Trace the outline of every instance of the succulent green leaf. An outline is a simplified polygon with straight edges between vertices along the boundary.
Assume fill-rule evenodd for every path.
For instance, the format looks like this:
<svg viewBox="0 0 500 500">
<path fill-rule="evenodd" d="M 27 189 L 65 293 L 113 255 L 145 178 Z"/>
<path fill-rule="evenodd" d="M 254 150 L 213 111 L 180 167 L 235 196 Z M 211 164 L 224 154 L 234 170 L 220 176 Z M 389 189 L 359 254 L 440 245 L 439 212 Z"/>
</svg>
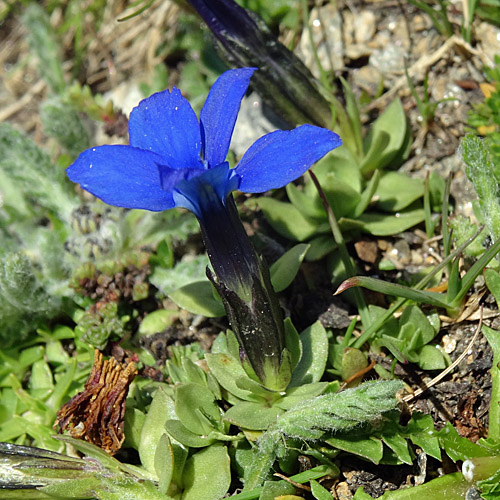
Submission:
<svg viewBox="0 0 500 500">
<path fill-rule="evenodd" d="M 286 187 L 286 191 L 289 199 L 292 205 L 308 218 L 315 219 L 321 221 L 325 219 L 326 215 L 321 200 L 317 194 L 317 192 L 312 194 L 312 195 L 290 182 Z"/>
<path fill-rule="evenodd" d="M 298 272 L 301 264 L 310 246 L 307 244 L 298 244 L 284 254 L 275 262 L 271 265 L 269 270 L 270 272 L 271 282 L 275 291 L 280 292 L 285 289 L 291 284 Z"/>
<path fill-rule="evenodd" d="M 217 440 L 214 438 L 200 435 L 192 432 L 183 425 L 181 421 L 174 419 L 166 420 L 165 428 L 170 436 L 177 441 L 186 447 L 193 448 L 202 448 L 212 444 Z"/>
<path fill-rule="evenodd" d="M 302 346 L 302 355 L 300 360 L 293 372 L 291 381 L 289 385 L 290 388 L 312 383 L 319 381 L 325 369 L 328 356 L 328 339 L 326 331 L 319 321 L 304 330 L 300 335 L 300 339 Z"/>
<path fill-rule="evenodd" d="M 284 410 L 289 410 L 302 401 L 313 398 L 320 395 L 328 388 L 328 382 L 317 382 L 315 383 L 307 384 L 290 388 L 286 391 L 286 395 L 274 403 L 275 406 Z"/>
<path fill-rule="evenodd" d="M 494 330 L 484 325 L 483 324 L 482 331 L 493 351 L 493 361 L 491 371 L 492 382 L 490 407 L 489 412 L 489 423 L 488 438 L 494 441 L 500 441 L 500 332 Z"/>
<path fill-rule="evenodd" d="M 156 449 L 161 438 L 165 431 L 165 424 L 168 419 L 175 418 L 175 413 L 174 402 L 161 385 L 156 391 L 145 418 L 142 428 L 138 450 L 142 465 L 151 473 L 156 473 L 155 464 L 155 459 Z"/>
<path fill-rule="evenodd" d="M 443 354 L 438 348 L 437 346 L 431 345 L 425 345 L 417 351 L 418 357 L 418 364 L 422 370 L 442 370 L 447 367 L 447 363 L 446 359 Z"/>
<path fill-rule="evenodd" d="M 243 401 L 232 406 L 225 414 L 224 419 L 230 423 L 244 429 L 257 430 L 264 430 L 270 425 L 275 422 L 277 417 L 284 412 L 283 410 L 275 406 L 270 407 L 262 403 L 258 403 Z"/>
<path fill-rule="evenodd" d="M 293 495 L 296 491 L 294 486 L 288 482 L 282 481 L 266 481 L 258 498 L 260 500 L 275 500 L 277 497 L 281 500 L 295 500 L 300 497 Z"/>
<path fill-rule="evenodd" d="M 230 462 L 226 447 L 220 444 L 214 444 L 206 448 L 197 452 L 190 457 L 186 463 L 183 478 L 184 491 L 180 500 L 218 500 L 226 494 L 229 488 L 231 481 Z"/>
<path fill-rule="evenodd" d="M 421 179 L 411 178 L 407 174 L 396 172 L 386 172 L 381 177 L 376 190 L 375 195 L 377 198 L 376 206 L 384 211 L 391 212 L 396 212 L 405 208 L 424 195 L 424 183 Z"/>
<path fill-rule="evenodd" d="M 290 354 L 291 368 L 293 372 L 298 363 L 302 355 L 302 344 L 298 333 L 290 318 L 286 318 L 284 321 L 285 335 L 285 339 L 286 347 Z"/>
<path fill-rule="evenodd" d="M 243 378 L 249 378 L 242 366 L 239 360 L 222 353 L 215 354 L 206 354 L 205 358 L 210 370 L 222 387 L 235 396 L 242 400 L 258 402 L 262 401 L 262 397 L 254 394 L 248 390 L 242 388 L 237 385 L 236 380 Z"/>
<path fill-rule="evenodd" d="M 373 437 L 367 440 L 365 436 L 361 436 L 351 433 L 344 437 L 330 436 L 324 440 L 327 444 L 343 451 L 357 455 L 377 464 L 382 460 L 383 454 L 383 444 L 381 439 Z"/>
<path fill-rule="evenodd" d="M 377 236 L 390 236 L 407 230 L 423 221 L 425 217 L 425 211 L 421 208 L 412 208 L 410 207 L 394 215 L 390 215 L 381 213 L 370 212 L 364 213 L 357 219 L 343 218 L 339 220 L 340 227 L 343 231 L 352 229 L 362 231 Z"/>
<path fill-rule="evenodd" d="M 379 117 L 375 121 L 372 125 L 365 139 L 364 148 L 366 152 L 360 167 L 361 173 L 366 174 L 378 168 L 383 168 L 389 165 L 393 159 L 397 156 L 406 145 L 407 139 L 407 130 L 408 126 L 406 117 L 400 99 L 395 99 Z"/>
<path fill-rule="evenodd" d="M 180 288 L 169 294 L 169 298 L 180 307 L 194 314 L 198 314 L 207 317 L 220 317 L 226 314 L 224 307 L 214 296 L 212 284 L 208 281 L 200 281 L 191 283 Z"/>
<path fill-rule="evenodd" d="M 332 496 L 332 493 L 315 480 L 311 480 L 310 482 L 311 488 L 311 492 L 315 499 L 318 500 L 331 500 Z"/>
<path fill-rule="evenodd" d="M 175 412 L 178 418 L 188 430 L 195 434 L 202 435 L 207 434 L 213 430 L 222 430 L 221 423 L 221 411 L 215 401 L 214 395 L 205 386 L 194 383 L 184 383 L 175 386 Z"/>
<path fill-rule="evenodd" d="M 154 465 L 156 474 L 159 479 L 158 485 L 158 489 L 162 494 L 166 494 L 173 476 L 174 460 L 174 452 L 167 434 L 165 432 L 161 437 L 156 448 L 154 459 Z"/>
<path fill-rule="evenodd" d="M 441 447 L 445 450 L 446 454 L 455 462 L 479 457 L 488 457 L 491 453 L 488 449 L 470 441 L 466 438 L 459 435 L 457 430 L 448 421 L 444 428 L 436 432 L 440 442 Z"/>
<path fill-rule="evenodd" d="M 325 233 L 329 231 L 329 226 L 327 221 L 320 223 L 303 215 L 301 211 L 289 203 L 280 201 L 267 197 L 262 197 L 252 200 L 252 203 L 257 204 L 264 214 L 272 227 L 281 235 L 293 241 L 304 241 L 319 233 Z"/>
</svg>

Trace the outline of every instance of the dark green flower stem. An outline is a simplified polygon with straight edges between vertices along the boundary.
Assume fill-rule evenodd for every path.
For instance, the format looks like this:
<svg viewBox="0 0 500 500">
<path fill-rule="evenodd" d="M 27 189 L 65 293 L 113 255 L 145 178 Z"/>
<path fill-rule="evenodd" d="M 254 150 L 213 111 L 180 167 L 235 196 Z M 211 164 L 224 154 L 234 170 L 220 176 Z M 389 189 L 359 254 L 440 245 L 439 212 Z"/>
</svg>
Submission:
<svg viewBox="0 0 500 500">
<path fill-rule="evenodd" d="M 257 255 L 239 217 L 232 195 L 228 196 L 224 204 L 216 193 L 208 189 L 202 198 L 205 206 L 198 218 L 205 245 L 214 273 L 207 269 L 207 275 L 220 295 L 231 326 L 239 342 L 243 364 L 249 375 L 261 382 L 267 389 L 284 390 L 290 381 L 291 372 L 285 347 L 285 335 L 282 314 L 278 299 L 272 287 L 268 268 L 264 261 Z"/>
</svg>

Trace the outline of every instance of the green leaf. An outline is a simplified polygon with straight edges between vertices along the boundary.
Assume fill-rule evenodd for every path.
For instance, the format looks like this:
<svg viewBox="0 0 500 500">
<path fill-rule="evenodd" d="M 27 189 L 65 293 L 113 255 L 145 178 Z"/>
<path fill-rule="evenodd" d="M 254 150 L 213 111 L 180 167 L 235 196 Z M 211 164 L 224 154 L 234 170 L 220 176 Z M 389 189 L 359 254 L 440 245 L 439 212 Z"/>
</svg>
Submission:
<svg viewBox="0 0 500 500">
<path fill-rule="evenodd" d="M 407 441 L 395 430 L 395 432 L 391 434 L 387 433 L 384 428 L 384 432 L 382 434 L 382 440 L 396 455 L 402 462 L 412 466 L 412 459 L 409 450 Z"/>
<path fill-rule="evenodd" d="M 155 392 L 150 406 L 145 418 L 142 428 L 138 450 L 142 465 L 150 472 L 155 473 L 155 458 L 156 448 L 161 438 L 165 431 L 165 423 L 170 418 L 175 418 L 174 400 L 165 392 L 164 388 L 160 386 Z"/>
<path fill-rule="evenodd" d="M 154 459 L 154 465 L 156 474 L 159 479 L 158 488 L 161 494 L 166 494 L 173 476 L 174 462 L 174 454 L 173 449 L 167 434 L 165 432 L 161 437 L 156 448 Z"/>
<path fill-rule="evenodd" d="M 420 447 L 426 454 L 440 461 L 441 461 L 441 450 L 434 426 L 433 420 L 431 416 L 415 412 L 412 417 L 406 428 L 406 432 L 410 439 L 415 445 Z"/>
<path fill-rule="evenodd" d="M 216 354 L 222 353 L 228 355 L 236 360 L 240 360 L 239 349 L 239 344 L 237 338 L 232 330 L 227 330 L 226 332 L 222 332 L 217 336 L 212 345 L 211 353 Z"/>
<path fill-rule="evenodd" d="M 34 3 L 29 5 L 22 18 L 27 30 L 30 47 L 33 52 L 39 59 L 39 71 L 53 93 L 63 93 L 65 89 L 64 71 L 62 65 L 62 60 L 60 48 L 61 44 L 57 39 L 47 11 L 40 5 Z"/>
<path fill-rule="evenodd" d="M 327 235 L 322 235 L 315 237 L 309 241 L 310 247 L 305 256 L 306 261 L 315 261 L 321 259 L 331 252 L 337 248 L 337 244 L 331 234 Z"/>
<path fill-rule="evenodd" d="M 319 321 L 304 330 L 300 335 L 300 339 L 302 344 L 302 356 L 292 375 L 292 379 L 289 385 L 290 388 L 319 381 L 324 373 L 328 356 L 328 339 L 326 331 Z"/>
<path fill-rule="evenodd" d="M 383 130 L 381 130 L 370 143 L 369 149 L 365 156 L 361 162 L 360 167 L 361 172 L 365 175 L 368 175 L 375 170 L 380 167 L 379 159 L 382 155 L 384 151 L 387 147 L 390 141 L 389 133 Z"/>
<path fill-rule="evenodd" d="M 241 378 L 245 377 L 249 378 L 239 361 L 231 356 L 221 353 L 215 354 L 206 354 L 205 357 L 210 370 L 213 374 L 221 386 L 229 392 L 240 399 L 248 401 L 261 402 L 262 398 L 250 392 L 249 390 L 243 389 L 237 385 L 236 381 Z"/>
<path fill-rule="evenodd" d="M 380 463 L 383 457 L 383 445 L 382 440 L 374 437 L 361 436 L 357 434 L 350 433 L 343 436 L 338 435 L 322 439 L 330 445 L 336 448 L 362 457 L 376 464 Z"/>
<path fill-rule="evenodd" d="M 447 422 L 444 428 L 436 432 L 440 442 L 441 446 L 449 457 L 455 462 L 461 460 L 465 460 L 478 457 L 486 457 L 490 455 L 489 450 L 478 445 L 459 435 L 457 430 L 452 426 L 450 422 Z"/>
<path fill-rule="evenodd" d="M 207 281 L 206 276 L 206 269 L 209 264 L 209 260 L 206 254 L 202 254 L 190 259 L 182 260 L 176 264 L 173 268 L 166 268 L 158 265 L 154 267 L 153 272 L 149 277 L 149 281 L 160 290 L 167 295 L 178 289 L 190 284 L 202 281 Z M 164 221 L 165 225 L 173 225 L 175 221 Z M 180 235 L 181 239 L 184 236 Z"/>
<path fill-rule="evenodd" d="M 426 344 L 432 340 L 436 333 L 426 316 L 418 306 L 414 305 L 410 305 L 405 308 L 399 320 L 400 330 L 398 337 L 407 341 L 408 343 L 408 350 L 412 350 L 420 347 Z M 411 327 L 405 331 L 404 326 Z"/>
<path fill-rule="evenodd" d="M 493 361 L 491 371 L 492 382 L 490 408 L 489 411 L 489 423 L 488 438 L 495 441 L 500 441 L 500 365 L 500 332 L 494 330 L 484 325 L 483 324 L 482 331 L 493 351 Z"/>
<path fill-rule="evenodd" d="M 371 177 L 369 183 L 363 191 L 355 208 L 349 216 L 354 219 L 360 217 L 367 209 L 372 201 L 379 184 L 380 176 L 380 171 L 376 170 Z"/>
<path fill-rule="evenodd" d="M 348 216 L 355 211 L 355 209 L 361 199 L 361 194 L 352 188 L 348 183 L 337 177 L 334 173 L 329 173 L 321 182 L 321 186 L 330 205 L 337 219 L 338 219 L 344 216 Z"/>
<path fill-rule="evenodd" d="M 378 199 L 376 203 L 377 207 L 384 211 L 396 212 L 405 208 L 411 204 L 416 200 L 422 197 L 424 193 L 424 183 L 421 179 L 411 178 L 407 174 L 396 172 L 387 172 L 381 176 L 375 195 Z"/>
<path fill-rule="evenodd" d="M 262 197 L 252 200 L 251 204 L 257 204 L 263 212 L 271 226 L 281 235 L 293 241 L 304 241 L 319 233 L 324 233 L 329 231 L 329 226 L 327 222 L 320 223 L 306 217 L 295 207 L 289 203 L 283 202 L 267 197 Z"/>
<path fill-rule="evenodd" d="M 275 406 L 270 407 L 266 406 L 262 403 L 257 403 L 244 401 L 236 404 L 229 409 L 225 414 L 224 419 L 230 423 L 244 429 L 257 430 L 264 430 L 270 425 L 275 422 L 277 417 L 284 412 L 283 410 Z"/>
<path fill-rule="evenodd" d="M 231 482 L 230 461 L 225 446 L 218 444 L 214 444 L 192 455 L 186 463 L 185 470 L 183 475 L 184 489 L 181 500 L 218 500 L 223 497 L 227 492 Z"/>
<path fill-rule="evenodd" d="M 291 368 L 293 372 L 298 363 L 302 355 L 302 344 L 298 333 L 290 318 L 286 318 L 284 321 L 285 333 L 285 343 L 288 350 L 290 354 Z"/>
<path fill-rule="evenodd" d="M 71 158 L 75 158 L 80 153 L 91 146 L 90 139 L 78 112 L 71 108 L 65 100 L 57 96 L 48 99 L 42 103 L 40 110 L 40 116 L 44 131 L 48 135 L 56 139 L 61 146 L 67 151 Z"/>
<path fill-rule="evenodd" d="M 315 499 L 318 500 L 332 500 L 332 493 L 325 488 L 319 483 L 315 480 L 311 480 L 310 482 L 311 488 L 311 492 Z"/>
<path fill-rule="evenodd" d="M 317 192 L 311 195 L 303 189 L 299 189 L 295 184 L 289 183 L 286 187 L 286 191 L 291 204 L 304 215 L 308 218 L 317 219 L 320 221 L 324 220 L 326 217 L 325 211 L 320 198 Z"/>
<path fill-rule="evenodd" d="M 417 351 L 418 357 L 418 364 L 422 370 L 442 370 L 447 367 L 447 363 L 443 353 L 439 350 L 437 346 L 426 345 Z"/>
<path fill-rule="evenodd" d="M 208 280 L 191 283 L 180 288 L 169 294 L 169 298 L 180 307 L 194 314 L 198 314 L 207 317 L 220 317 L 226 314 L 222 303 L 215 299 L 213 289 L 211 284 Z"/>
<path fill-rule="evenodd" d="M 276 500 L 277 498 L 281 500 L 289 500 L 297 498 L 293 493 L 295 493 L 295 489 L 293 485 L 287 482 L 283 481 L 266 481 L 259 496 L 259 500 Z"/>
<path fill-rule="evenodd" d="M 32 365 L 30 378 L 29 383 L 31 390 L 47 389 L 51 390 L 54 384 L 53 379 L 52 372 L 49 366 L 45 360 L 38 360 Z"/>
<path fill-rule="evenodd" d="M 491 160 L 491 156 L 483 141 L 478 137 L 468 135 L 461 142 L 463 157 L 466 164 L 466 174 L 473 184 L 478 196 L 482 216 L 488 231 L 495 241 L 500 238 L 500 206 L 498 198 L 498 192 L 499 188 L 495 172 L 495 166 Z"/>
<path fill-rule="evenodd" d="M 354 375 L 368 366 L 368 361 L 365 354 L 360 350 L 355 348 L 349 347 L 345 347 L 343 352 L 341 366 L 341 372 L 342 380 L 346 380 Z M 358 383 L 360 381 L 358 378 Z"/>
<path fill-rule="evenodd" d="M 202 435 L 210 433 L 213 429 L 221 431 L 221 410 L 215 402 L 214 396 L 205 386 L 194 383 L 185 383 L 175 386 L 175 412 L 178 418 L 188 430 L 195 434 Z"/>
<path fill-rule="evenodd" d="M 323 185 L 324 180 L 329 174 L 333 174 L 339 179 L 348 184 L 357 193 L 361 193 L 362 183 L 362 177 L 358 167 L 358 163 L 349 149 L 345 146 L 341 146 L 328 154 L 313 167 L 315 173 L 321 185 Z M 312 181 L 308 177 L 304 190 L 309 197 L 317 196 L 317 191 Z"/>
<path fill-rule="evenodd" d="M 132 408 L 127 405 L 125 416 L 125 425 L 124 430 L 125 438 L 124 447 L 132 447 L 138 450 L 140 443 L 140 438 L 142 430 L 145 420 L 146 416 L 143 412 L 136 408 Z"/>
<path fill-rule="evenodd" d="M 172 309 L 158 309 L 160 310 L 153 311 L 146 315 L 140 324 L 138 332 L 140 336 L 152 335 L 156 333 L 163 332 L 167 327 L 172 325 L 173 321 L 178 317 L 179 312 Z"/>
<path fill-rule="evenodd" d="M 274 403 L 275 406 L 285 410 L 288 410 L 292 408 L 297 404 L 302 401 L 314 398 L 314 397 L 318 396 L 324 392 L 328 386 L 328 382 L 315 382 L 317 383 L 306 384 L 291 388 L 286 391 L 286 395 Z"/>
<path fill-rule="evenodd" d="M 217 440 L 214 438 L 210 438 L 198 435 L 188 430 L 179 420 L 172 419 L 166 421 L 165 428 L 170 436 L 183 445 L 192 448 L 202 448 L 212 444 Z"/>
<path fill-rule="evenodd" d="M 284 254 L 275 262 L 271 265 L 269 270 L 273 287 L 276 292 L 280 292 L 288 287 L 294 279 L 307 252 L 310 247 L 308 244 L 298 244 Z"/>
<path fill-rule="evenodd" d="M 360 166 L 361 173 L 366 174 L 378 168 L 383 168 L 389 165 L 394 158 L 400 153 L 405 144 L 407 129 L 407 121 L 400 99 L 395 99 L 379 117 L 375 121 L 370 128 L 369 132 L 366 137 L 364 146 L 366 154 Z"/>
<path fill-rule="evenodd" d="M 497 304 L 497 308 L 500 308 L 500 275 L 497 270 L 491 269 L 486 269 L 484 272 L 485 281 L 488 288 L 494 297 Z"/>
<path fill-rule="evenodd" d="M 391 215 L 371 212 L 362 214 L 358 219 L 343 218 L 339 220 L 340 230 L 359 230 L 377 236 L 388 236 L 397 234 L 406 230 L 422 222 L 425 217 L 425 211 L 421 208 L 408 208 L 395 215 Z"/>
</svg>

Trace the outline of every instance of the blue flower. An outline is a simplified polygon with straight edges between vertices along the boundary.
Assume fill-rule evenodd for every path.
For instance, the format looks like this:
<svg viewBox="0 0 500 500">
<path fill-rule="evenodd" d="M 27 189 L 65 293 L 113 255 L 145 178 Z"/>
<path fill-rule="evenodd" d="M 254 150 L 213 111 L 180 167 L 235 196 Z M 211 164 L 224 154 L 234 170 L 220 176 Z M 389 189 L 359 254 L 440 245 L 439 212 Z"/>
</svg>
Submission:
<svg viewBox="0 0 500 500">
<path fill-rule="evenodd" d="M 303 125 L 291 131 L 276 131 L 263 136 L 251 146 L 233 170 L 225 160 L 241 102 L 255 68 L 243 68 L 228 71 L 219 77 L 211 89 L 201 112 L 199 121 L 190 105 L 177 88 L 157 93 L 140 102 L 130 115 L 129 124 L 130 145 L 109 145 L 92 148 L 83 152 L 67 170 L 69 178 L 106 203 L 116 206 L 160 211 L 176 207 L 183 207 L 190 210 L 200 219 L 212 208 L 215 197 L 225 205 L 228 194 L 235 190 L 251 193 L 257 193 L 281 187 L 296 179 L 329 151 L 341 145 L 340 136 L 328 130 L 310 125 Z"/>
<path fill-rule="evenodd" d="M 130 145 L 101 146 L 84 151 L 67 170 L 69 178 L 108 204 L 124 207 L 159 211 L 177 207 L 187 208 L 197 216 L 213 272 L 207 269 L 207 275 L 221 296 L 229 321 L 242 349 L 244 367 L 251 376 L 271 390 L 284 390 L 291 377 L 291 358 L 285 346 L 285 336 L 280 306 L 271 284 L 268 268 L 256 253 L 239 218 L 231 192 L 238 189 L 245 192 L 256 193 L 283 186 L 297 178 L 328 152 L 342 144 L 338 135 L 328 130 L 306 124 L 290 131 L 274 131 L 255 141 L 233 170 L 225 160 L 241 101 L 246 91 L 254 68 L 244 68 L 225 72 L 214 84 L 202 109 L 199 122 L 190 105 L 177 88 L 155 94 L 144 100 L 132 111 L 129 121 Z"/>
</svg>

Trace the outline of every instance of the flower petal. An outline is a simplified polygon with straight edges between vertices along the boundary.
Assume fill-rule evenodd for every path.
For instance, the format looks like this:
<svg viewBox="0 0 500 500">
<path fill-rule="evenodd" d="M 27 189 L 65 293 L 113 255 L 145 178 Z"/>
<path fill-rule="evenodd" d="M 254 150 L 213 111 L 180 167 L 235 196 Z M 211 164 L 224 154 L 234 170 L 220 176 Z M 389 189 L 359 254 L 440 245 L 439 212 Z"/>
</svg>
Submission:
<svg viewBox="0 0 500 500">
<path fill-rule="evenodd" d="M 167 90 L 157 93 L 142 101 L 132 110 L 129 121 L 130 146 L 154 152 L 164 157 L 164 163 L 173 168 L 194 167 L 200 165 L 200 154 L 201 148 L 200 129 L 196 115 L 188 102 L 177 88 L 173 88 L 171 92 Z"/>
<path fill-rule="evenodd" d="M 227 71 L 220 76 L 211 88 L 200 115 L 202 143 L 204 158 L 212 168 L 225 161 L 241 101 L 246 91 L 255 68 L 242 68 Z"/>
<path fill-rule="evenodd" d="M 242 192 L 257 193 L 281 187 L 298 178 L 316 162 L 333 149 L 340 146 L 342 142 L 339 136 L 330 130 L 310 125 L 303 125 L 291 131 L 275 131 L 264 136 L 255 142 L 244 155 L 235 169 L 241 180 L 239 188 Z"/>
<path fill-rule="evenodd" d="M 177 206 L 186 208 L 191 211 L 200 219 L 204 219 L 206 211 L 207 213 L 221 204 L 225 204 L 228 194 L 232 191 L 238 189 L 239 182 L 239 178 L 234 169 L 230 169 L 228 162 L 225 162 L 213 168 L 207 170 L 200 175 L 183 180 L 177 183 L 173 192 L 173 196 Z"/>
<path fill-rule="evenodd" d="M 109 204 L 121 207 L 145 209 L 153 211 L 159 211 L 169 209 L 175 206 L 172 193 L 162 189 L 160 184 L 159 165 L 164 161 L 162 157 L 152 152 L 139 149 L 129 146 L 116 145 L 112 146 L 101 146 L 84 151 L 66 171 L 71 181 L 81 184 L 82 188 Z"/>
</svg>

